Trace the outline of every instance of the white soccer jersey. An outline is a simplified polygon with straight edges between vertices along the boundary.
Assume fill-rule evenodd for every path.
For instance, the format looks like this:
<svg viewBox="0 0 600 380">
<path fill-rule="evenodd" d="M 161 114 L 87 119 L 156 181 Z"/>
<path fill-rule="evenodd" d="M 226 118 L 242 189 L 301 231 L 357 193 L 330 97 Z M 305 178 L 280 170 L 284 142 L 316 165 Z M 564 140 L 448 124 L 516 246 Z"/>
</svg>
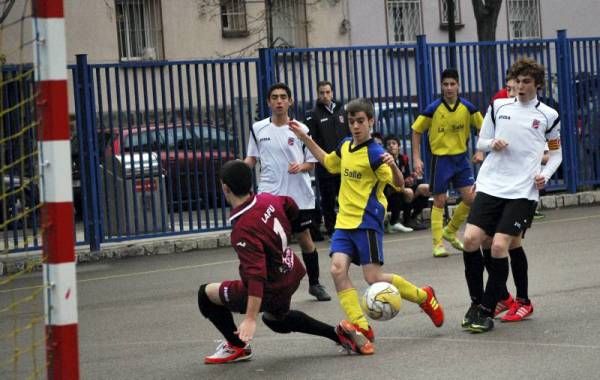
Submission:
<svg viewBox="0 0 600 380">
<path fill-rule="evenodd" d="M 310 152 L 289 128 L 287 125 L 277 126 L 271 122 L 270 117 L 252 124 L 252 132 L 248 144 L 247 155 L 259 159 L 261 168 L 258 188 L 258 192 L 265 192 L 277 195 L 285 195 L 293 198 L 301 210 L 315 209 L 315 196 L 311 186 L 310 174 L 306 172 L 295 174 L 288 174 L 288 167 L 290 163 L 318 162 Z M 298 121 L 304 131 L 308 134 L 309 128 Z"/>
<path fill-rule="evenodd" d="M 541 102 L 536 98 L 527 103 L 520 103 L 516 97 L 507 99 L 498 99 L 488 108 L 479 137 L 485 139 L 505 139 L 508 143 L 507 147 L 499 151 L 492 150 L 485 159 L 477 176 L 476 185 L 477 190 L 496 197 L 507 199 L 525 198 L 538 201 L 539 193 L 535 186 L 534 177 L 541 173 L 541 162 L 547 140 L 560 139 L 560 125 L 557 111 Z"/>
</svg>

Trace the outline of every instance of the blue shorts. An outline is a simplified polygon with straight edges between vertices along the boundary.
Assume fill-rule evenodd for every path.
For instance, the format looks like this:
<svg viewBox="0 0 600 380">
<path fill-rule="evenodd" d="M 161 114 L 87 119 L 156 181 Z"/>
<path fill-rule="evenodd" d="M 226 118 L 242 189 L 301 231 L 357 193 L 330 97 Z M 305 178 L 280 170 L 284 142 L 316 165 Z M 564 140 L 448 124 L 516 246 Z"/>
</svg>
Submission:
<svg viewBox="0 0 600 380">
<path fill-rule="evenodd" d="M 454 189 L 458 189 L 463 187 L 472 186 L 475 181 L 473 172 L 469 158 L 468 153 L 464 153 L 458 155 L 432 156 L 430 179 L 430 189 L 433 194 L 441 194 L 447 192 L 449 183 L 452 183 Z"/>
<path fill-rule="evenodd" d="M 331 251 L 330 255 L 334 253 L 343 253 L 348 255 L 354 264 L 358 265 L 375 264 L 383 265 L 383 233 L 370 229 L 355 229 L 351 230 L 335 229 L 331 243 Z"/>
</svg>

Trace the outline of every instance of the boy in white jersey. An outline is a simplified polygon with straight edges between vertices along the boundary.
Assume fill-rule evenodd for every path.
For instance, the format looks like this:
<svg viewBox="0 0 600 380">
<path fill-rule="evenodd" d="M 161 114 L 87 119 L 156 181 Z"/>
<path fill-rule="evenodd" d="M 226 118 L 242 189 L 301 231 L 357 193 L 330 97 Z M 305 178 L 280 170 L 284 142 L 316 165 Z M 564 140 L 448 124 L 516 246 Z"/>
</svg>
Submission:
<svg viewBox="0 0 600 380">
<path fill-rule="evenodd" d="M 490 152 L 484 161 L 477 177 L 476 186 L 477 194 L 468 218 L 464 238 L 465 271 L 469 290 L 473 303 L 464 318 L 463 325 L 473 332 L 486 332 L 493 328 L 493 314 L 500 297 L 499 293 L 508 278 L 508 251 L 511 244 L 522 236 L 531 224 L 539 194 L 562 161 L 562 154 L 560 146 L 560 126 L 558 112 L 538 100 L 536 91 L 544 85 L 544 68 L 533 59 L 521 58 L 511 68 L 516 84 L 517 98 L 498 99 L 493 102 L 485 117 L 477 145 L 478 149 Z M 492 255 L 488 269 L 489 274 L 487 283 L 483 292 L 483 262 L 479 248 L 486 237 L 492 237 Z M 533 313 L 530 299 L 516 299 L 517 306 L 513 312 L 517 321 Z M 549 149 L 549 159 L 543 170 L 540 165 L 547 140 Z M 479 294 L 480 305 L 475 304 Z"/>
<path fill-rule="evenodd" d="M 291 92 L 288 86 L 282 83 L 277 83 L 269 88 L 267 102 L 272 114 L 271 117 L 264 119 L 253 124 L 247 150 L 247 156 L 244 160 L 252 169 L 260 159 L 260 177 L 258 187 L 258 192 L 289 196 L 296 202 L 300 210 L 298 217 L 292 223 L 292 230 L 300 245 L 309 280 L 309 293 L 314 296 L 320 301 L 329 301 L 331 298 L 319 281 L 319 271 L 318 254 L 309 230 L 315 205 L 315 197 L 311 185 L 310 173 L 317 161 L 298 138 L 289 130 L 288 123 L 292 120 L 288 115 L 289 108 L 293 103 Z M 302 124 L 303 129 L 308 133 L 309 128 Z"/>
</svg>

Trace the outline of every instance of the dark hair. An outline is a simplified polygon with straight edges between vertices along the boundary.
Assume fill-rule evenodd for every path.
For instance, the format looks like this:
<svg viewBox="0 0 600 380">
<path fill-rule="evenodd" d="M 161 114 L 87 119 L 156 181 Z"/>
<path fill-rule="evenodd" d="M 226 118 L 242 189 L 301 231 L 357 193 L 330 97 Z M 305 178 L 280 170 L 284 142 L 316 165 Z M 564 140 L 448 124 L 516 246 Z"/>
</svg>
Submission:
<svg viewBox="0 0 600 380">
<path fill-rule="evenodd" d="M 250 193 L 252 185 L 252 172 L 249 166 L 241 160 L 232 160 L 224 164 L 221 168 L 219 174 L 222 183 L 228 186 L 235 196 L 243 196 Z"/>
<path fill-rule="evenodd" d="M 333 91 L 333 87 L 331 82 L 327 80 L 322 80 L 317 83 L 317 92 L 319 88 L 323 86 L 329 86 Z"/>
<path fill-rule="evenodd" d="M 291 98 L 292 96 L 290 88 L 284 83 L 281 82 L 273 84 L 270 88 L 269 87 L 267 98 L 271 98 L 270 97 L 273 91 L 277 89 L 281 89 L 285 90 L 288 96 L 288 98 Z"/>
<path fill-rule="evenodd" d="M 509 80 L 514 80 L 515 78 L 515 76 L 510 67 L 506 72 L 505 81 L 506 83 Z"/>
<path fill-rule="evenodd" d="M 543 87 L 545 84 L 545 67 L 533 59 L 525 57 L 522 57 L 513 64 L 510 69 L 513 74 L 514 78 L 516 78 L 519 76 L 530 76 L 534 79 L 536 86 Z"/>
<path fill-rule="evenodd" d="M 373 132 L 372 134 L 371 132 L 371 137 L 373 138 L 377 138 L 383 141 L 383 137 L 381 133 L 377 132 Z"/>
<path fill-rule="evenodd" d="M 346 112 L 349 114 L 355 114 L 359 112 L 364 112 L 369 120 L 374 118 L 374 108 L 372 103 L 368 99 L 364 98 L 357 98 L 350 101 L 346 106 Z"/>
<path fill-rule="evenodd" d="M 400 145 L 400 141 L 398 137 L 394 135 L 388 135 L 383 139 L 384 146 L 387 146 L 387 142 L 391 140 L 392 140 L 396 141 L 398 145 Z"/>
<path fill-rule="evenodd" d="M 458 71 L 454 68 L 448 68 L 444 70 L 441 75 L 441 81 L 442 81 L 447 78 L 453 79 L 457 81 L 458 83 L 459 79 L 459 75 Z"/>
</svg>

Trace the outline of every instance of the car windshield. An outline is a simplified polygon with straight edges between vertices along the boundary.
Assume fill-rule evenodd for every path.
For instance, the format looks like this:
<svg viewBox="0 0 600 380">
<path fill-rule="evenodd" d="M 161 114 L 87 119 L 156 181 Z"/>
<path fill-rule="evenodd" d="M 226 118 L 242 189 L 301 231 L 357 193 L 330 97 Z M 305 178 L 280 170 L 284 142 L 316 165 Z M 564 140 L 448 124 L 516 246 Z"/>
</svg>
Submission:
<svg viewBox="0 0 600 380">
<path fill-rule="evenodd" d="M 146 130 L 139 133 L 133 133 L 129 134 L 123 138 L 123 150 L 127 152 L 132 151 L 136 152 L 153 150 L 155 146 L 155 136 L 154 131 L 150 130 Z"/>
<path fill-rule="evenodd" d="M 167 150 L 171 151 L 176 150 L 194 150 L 198 151 L 219 150 L 231 149 L 233 145 L 233 136 L 226 133 L 225 131 L 203 126 L 185 127 L 179 126 L 174 128 L 159 128 L 158 135 L 159 143 L 157 143 L 155 130 L 145 130 L 140 133 L 135 130 L 123 138 L 123 150 L 126 152 L 132 151 L 136 152 L 143 151 L 155 151 L 159 149 L 163 151 Z"/>
</svg>

